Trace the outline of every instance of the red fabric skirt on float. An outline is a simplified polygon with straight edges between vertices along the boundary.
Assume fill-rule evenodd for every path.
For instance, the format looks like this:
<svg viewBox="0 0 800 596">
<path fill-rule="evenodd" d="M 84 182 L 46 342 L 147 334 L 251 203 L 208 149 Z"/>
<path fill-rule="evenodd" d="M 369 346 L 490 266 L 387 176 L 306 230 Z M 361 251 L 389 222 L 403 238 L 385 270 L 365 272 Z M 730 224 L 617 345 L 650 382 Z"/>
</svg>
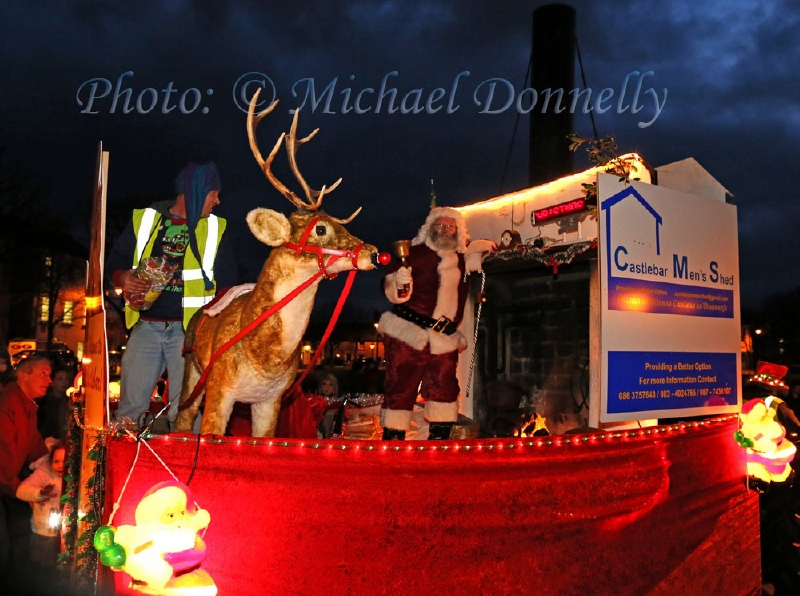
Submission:
<svg viewBox="0 0 800 596">
<path fill-rule="evenodd" d="M 681 594 L 757 595 L 761 592 L 758 495 L 745 487 L 745 455 L 732 436 L 737 428 L 736 415 L 703 421 L 625 431 L 515 439 L 396 442 L 203 436 L 191 488 L 199 506 L 208 510 L 212 519 L 204 537 L 208 549 L 203 565 L 223 594 L 499 594 L 653 596 Z M 114 524 L 132 523 L 133 508 L 146 490 L 169 475 L 148 449 L 141 449 Z M 136 442 L 123 438 L 108 440 L 105 519 L 119 495 L 135 458 Z M 150 439 L 149 444 L 182 482 L 189 478 L 197 446 L 197 436 L 172 434 Z M 126 593 L 125 575 L 104 569 L 105 580 L 113 582 L 117 593 Z"/>
</svg>

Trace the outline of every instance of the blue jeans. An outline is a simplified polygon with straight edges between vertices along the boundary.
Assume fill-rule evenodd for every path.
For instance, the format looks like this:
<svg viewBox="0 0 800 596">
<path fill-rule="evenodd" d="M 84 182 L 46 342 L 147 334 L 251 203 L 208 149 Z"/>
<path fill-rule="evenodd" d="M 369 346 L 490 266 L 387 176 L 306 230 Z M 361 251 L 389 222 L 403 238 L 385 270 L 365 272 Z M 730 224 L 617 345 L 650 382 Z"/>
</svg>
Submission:
<svg viewBox="0 0 800 596">
<path fill-rule="evenodd" d="M 168 419 L 172 428 L 177 415 L 184 371 L 184 359 L 183 355 L 184 333 L 182 321 L 161 322 L 140 320 L 133 328 L 121 364 L 120 404 L 116 413 L 117 420 L 126 417 L 136 421 L 141 412 L 149 409 L 151 396 L 158 380 L 166 367 L 169 377 L 169 402 Z"/>
</svg>

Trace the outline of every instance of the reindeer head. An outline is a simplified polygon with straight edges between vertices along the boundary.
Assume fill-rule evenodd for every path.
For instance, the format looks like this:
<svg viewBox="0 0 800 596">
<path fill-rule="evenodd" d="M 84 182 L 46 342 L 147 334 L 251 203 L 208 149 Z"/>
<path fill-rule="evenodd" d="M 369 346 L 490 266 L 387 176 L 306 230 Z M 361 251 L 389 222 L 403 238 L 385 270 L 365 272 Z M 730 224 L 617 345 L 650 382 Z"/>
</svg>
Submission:
<svg viewBox="0 0 800 596">
<path fill-rule="evenodd" d="M 349 233 L 339 221 L 326 215 L 322 212 L 316 213 L 299 211 L 291 214 L 288 218 L 281 213 L 265 208 L 257 208 L 247 214 L 247 223 L 252 233 L 258 240 L 270 246 L 283 247 L 304 259 L 313 261 L 329 275 L 355 268 L 362 270 L 369 270 L 375 267 L 374 258 L 377 253 L 376 247 L 362 243 L 359 239 Z"/>
<path fill-rule="evenodd" d="M 300 140 L 296 137 L 299 109 L 295 112 L 290 132 L 281 134 L 266 160 L 262 156 L 257 144 L 255 130 L 259 122 L 276 107 L 277 99 L 265 110 L 256 115 L 255 108 L 260 92 L 259 88 L 250 101 L 247 122 L 247 130 L 251 150 L 257 162 L 271 184 L 299 209 L 287 218 L 281 213 L 267 209 L 259 208 L 248 213 L 247 221 L 251 231 L 258 240 L 270 246 L 281 247 L 294 252 L 301 258 L 316 260 L 320 268 L 331 274 L 354 268 L 365 270 L 374 269 L 378 251 L 375 246 L 365 244 L 346 230 L 344 225 L 350 222 L 361 211 L 360 207 L 348 219 L 339 219 L 326 214 L 321 208 L 324 197 L 337 188 L 341 182 L 341 178 L 329 187 L 324 186 L 319 190 L 312 190 L 299 171 L 296 158 L 297 149 L 315 136 L 319 128 Z M 307 200 L 302 199 L 276 178 L 271 169 L 271 165 L 284 140 L 291 170 L 304 191 Z"/>
</svg>

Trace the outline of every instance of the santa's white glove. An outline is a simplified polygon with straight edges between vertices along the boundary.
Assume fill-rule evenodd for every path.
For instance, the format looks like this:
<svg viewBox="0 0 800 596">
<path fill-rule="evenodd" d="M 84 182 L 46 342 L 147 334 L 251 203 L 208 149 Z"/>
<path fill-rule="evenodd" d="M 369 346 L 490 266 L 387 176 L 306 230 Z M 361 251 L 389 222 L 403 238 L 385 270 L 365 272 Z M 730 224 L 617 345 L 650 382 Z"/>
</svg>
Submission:
<svg viewBox="0 0 800 596">
<path fill-rule="evenodd" d="M 465 260 L 465 268 L 467 274 L 476 273 L 482 272 L 482 257 L 480 253 L 473 253 L 475 254 L 466 255 Z"/>
<path fill-rule="evenodd" d="M 490 240 L 480 239 L 472 241 L 468 246 L 465 256 L 465 269 L 467 274 L 482 272 L 482 261 L 485 256 L 496 249 L 496 244 Z"/>
<path fill-rule="evenodd" d="M 401 286 L 407 285 L 411 283 L 412 279 L 411 268 L 407 267 L 401 267 L 396 271 L 395 276 L 395 281 L 396 285 Z"/>
</svg>

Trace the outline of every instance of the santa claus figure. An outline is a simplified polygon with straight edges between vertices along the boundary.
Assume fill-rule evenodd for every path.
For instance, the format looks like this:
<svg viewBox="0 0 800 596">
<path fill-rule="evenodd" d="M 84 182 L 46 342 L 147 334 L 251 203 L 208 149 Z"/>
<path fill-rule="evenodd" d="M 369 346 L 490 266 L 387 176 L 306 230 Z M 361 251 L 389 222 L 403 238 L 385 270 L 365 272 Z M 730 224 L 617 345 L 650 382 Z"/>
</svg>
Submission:
<svg viewBox="0 0 800 596">
<path fill-rule="evenodd" d="M 747 450 L 747 475 L 765 483 L 787 481 L 792 473 L 791 463 L 797 450 L 794 444 L 786 438 L 785 428 L 776 419 L 776 413 L 782 400 L 773 396 L 763 399 L 752 399 L 745 403 L 739 416 L 741 427 L 736 434 L 737 442 Z"/>
<path fill-rule="evenodd" d="M 175 596 L 214 596 L 218 591 L 211 577 L 199 567 L 207 551 L 199 532 L 206 530 L 211 518 L 207 511 L 196 507 L 188 487 L 176 482 L 163 482 L 151 488 L 140 501 L 135 510 L 135 525 L 123 525 L 116 528 L 103 526 L 95 537 L 95 546 L 104 554 L 110 553 L 103 562 L 130 575 L 132 580 L 131 588 L 142 593 Z M 122 552 L 115 554 L 122 547 Z"/>
<path fill-rule="evenodd" d="M 385 338 L 386 370 L 384 400 L 381 418 L 384 439 L 404 439 L 411 422 L 412 410 L 419 393 L 425 400 L 425 416 L 430 426 L 430 439 L 449 439 L 458 414 L 459 385 L 456 375 L 458 353 L 467 347 L 467 340 L 459 329 L 469 288 L 467 277 L 469 273 L 481 271 L 482 258 L 496 247 L 488 240 L 470 241 L 462 215 L 457 210 L 446 207 L 434 207 L 413 240 L 405 263 L 394 263 L 384 279 L 383 291 L 394 307 L 380 316 L 379 329 Z"/>
</svg>

